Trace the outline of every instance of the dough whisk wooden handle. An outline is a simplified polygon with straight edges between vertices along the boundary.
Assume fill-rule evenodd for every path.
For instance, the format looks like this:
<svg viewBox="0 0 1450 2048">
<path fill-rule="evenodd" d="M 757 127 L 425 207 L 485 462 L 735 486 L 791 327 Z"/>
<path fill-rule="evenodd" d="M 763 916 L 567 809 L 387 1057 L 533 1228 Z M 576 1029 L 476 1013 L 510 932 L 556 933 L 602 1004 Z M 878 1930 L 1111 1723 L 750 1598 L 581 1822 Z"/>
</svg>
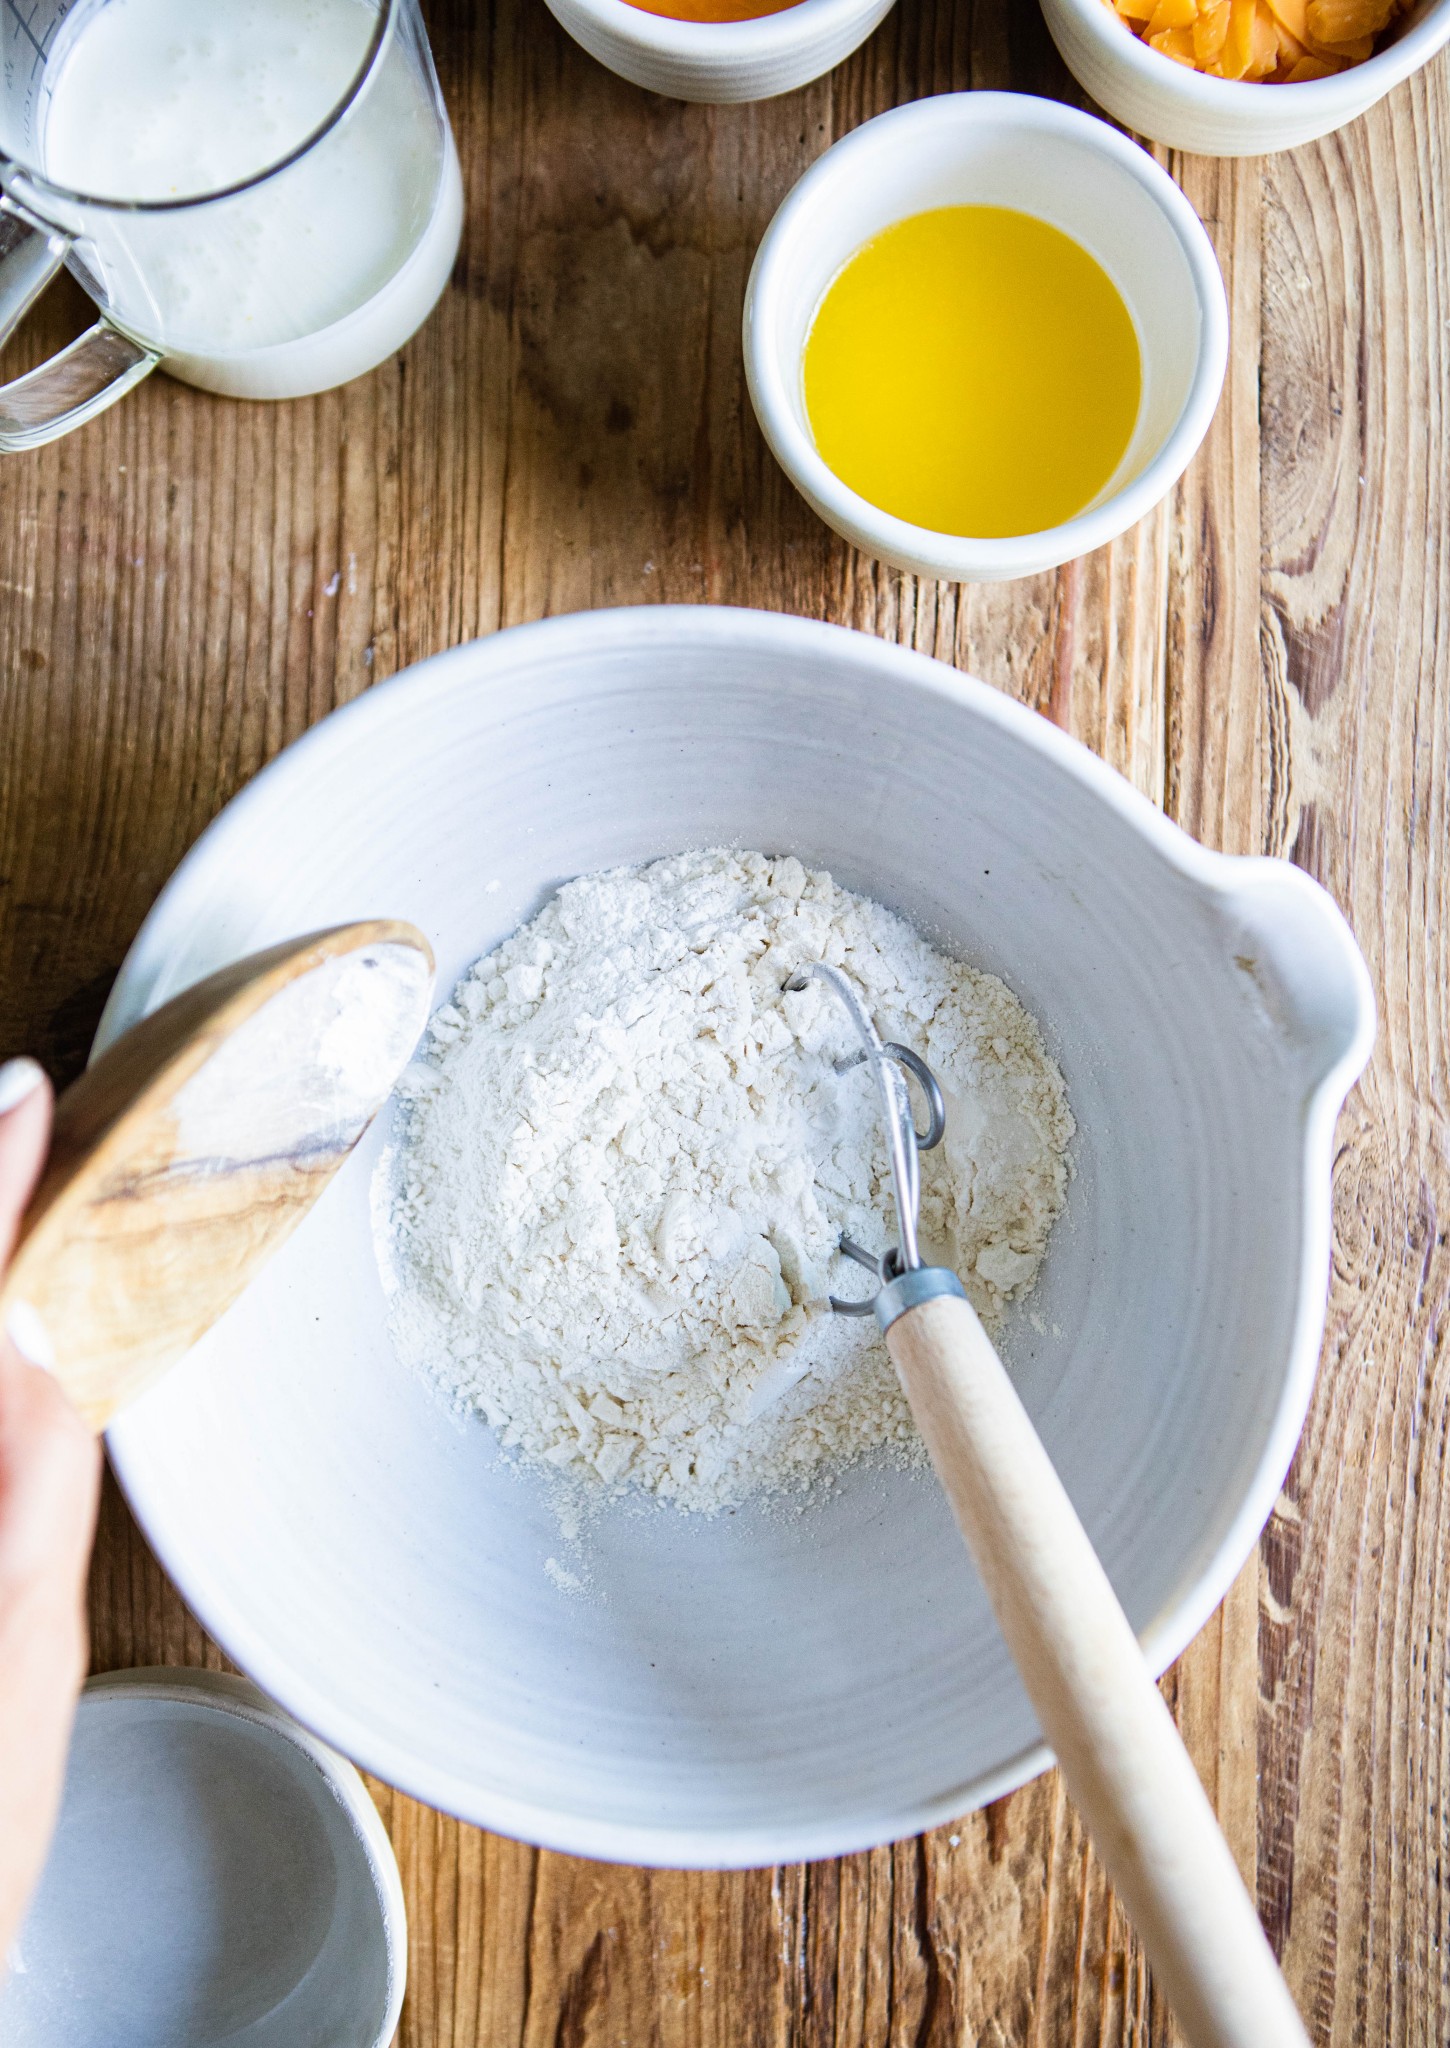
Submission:
<svg viewBox="0 0 1450 2048">
<path fill-rule="evenodd" d="M 956 1285 L 954 1276 L 927 1267 L 888 1285 L 877 1300 L 888 1349 L 1047 1739 L 1109 1875 L 1140 1934 L 1152 1968 L 1194 2048 L 1309 2048 L 1307 2035 L 1201 1783 L 1099 1560 L 975 1310 L 958 1292 L 941 1292 L 889 1318 L 893 1294 L 920 1293 L 929 1274 Z"/>
</svg>

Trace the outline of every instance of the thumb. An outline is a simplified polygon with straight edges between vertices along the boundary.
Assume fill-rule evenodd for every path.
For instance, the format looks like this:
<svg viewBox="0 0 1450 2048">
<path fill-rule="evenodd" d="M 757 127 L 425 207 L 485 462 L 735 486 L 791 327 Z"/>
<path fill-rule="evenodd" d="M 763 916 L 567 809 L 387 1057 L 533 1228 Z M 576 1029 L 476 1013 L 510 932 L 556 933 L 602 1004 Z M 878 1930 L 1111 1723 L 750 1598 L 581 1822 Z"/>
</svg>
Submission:
<svg viewBox="0 0 1450 2048">
<path fill-rule="evenodd" d="M 0 1270 L 9 1259 L 19 1224 L 38 1179 L 48 1147 L 51 1119 L 52 1090 L 42 1068 L 31 1058 L 17 1058 L 0 1065 Z"/>
</svg>

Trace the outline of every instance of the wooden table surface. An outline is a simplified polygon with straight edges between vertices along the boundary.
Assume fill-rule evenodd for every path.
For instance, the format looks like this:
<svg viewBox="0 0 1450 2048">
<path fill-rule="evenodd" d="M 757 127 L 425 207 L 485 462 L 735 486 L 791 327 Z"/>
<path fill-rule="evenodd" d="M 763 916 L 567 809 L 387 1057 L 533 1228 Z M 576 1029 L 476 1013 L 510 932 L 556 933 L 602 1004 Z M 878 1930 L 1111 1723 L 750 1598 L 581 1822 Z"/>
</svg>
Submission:
<svg viewBox="0 0 1450 2048">
<path fill-rule="evenodd" d="M 1165 1685 L 1318 2042 L 1445 2044 L 1450 2036 L 1446 1673 L 1449 1117 L 1446 1068 L 1446 776 L 1450 758 L 1450 548 L 1446 541 L 1449 71 L 1440 61 L 1338 137 L 1261 162 L 1166 158 L 1210 229 L 1229 283 L 1233 367 L 1210 439 L 1168 504 L 1118 543 L 1049 577 L 978 590 L 926 583 L 863 561 L 825 531 L 774 468 L 746 402 L 737 329 L 750 256 L 781 195 L 834 138 L 889 105 L 948 88 L 1013 87 L 1077 99 L 1030 0 L 907 0 L 836 74 L 780 101 L 714 111 L 651 99 L 596 67 L 532 0 L 438 0 L 427 12 L 466 171 L 464 248 L 442 307 L 402 356 L 343 392 L 270 408 L 217 401 L 158 378 L 76 437 L 0 464 L 0 1053 L 34 1049 L 62 1082 L 76 1073 L 122 954 L 171 868 L 222 803 L 307 725 L 418 657 L 543 613 L 645 600 L 732 601 L 834 619 L 928 651 L 984 678 L 1073 730 L 1209 845 L 1291 856 L 1336 894 L 1369 957 L 1382 1009 L 1379 1048 L 1339 1127 L 1333 1291 L 1320 1380 L 1299 1454 L 1257 1555 Z M 850 1859 L 735 1875 L 655 1874 L 576 1861 L 482 1834 L 376 1787 L 401 1863 L 413 1936 L 402 2048 L 940 2048 L 947 2044 L 1162 2044 L 1176 2037 L 1054 1774 L 947 1830 Z M 92 1583 L 95 1666 L 222 1662 L 109 1487 Z M 19 368 L 80 323 L 79 293 L 61 285 L 5 360 Z"/>
</svg>

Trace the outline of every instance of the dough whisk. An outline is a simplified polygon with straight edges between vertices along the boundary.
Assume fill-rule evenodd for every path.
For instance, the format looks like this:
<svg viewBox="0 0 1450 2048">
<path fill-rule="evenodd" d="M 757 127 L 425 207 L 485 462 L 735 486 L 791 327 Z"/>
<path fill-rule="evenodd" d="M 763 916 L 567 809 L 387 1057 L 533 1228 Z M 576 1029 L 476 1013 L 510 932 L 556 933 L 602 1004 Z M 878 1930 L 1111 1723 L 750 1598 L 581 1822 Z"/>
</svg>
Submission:
<svg viewBox="0 0 1450 2048">
<path fill-rule="evenodd" d="M 898 1243 L 878 1258 L 843 1236 L 840 1250 L 878 1276 L 878 1291 L 864 1303 L 831 1298 L 838 1313 L 875 1313 L 917 1422 L 1032 1703 L 1109 1876 L 1125 1901 L 1160 1981 L 1194 2048 L 1308 2048 L 1308 2038 L 1199 1778 L 1088 1536 L 956 1273 L 922 1261 L 917 1235 L 921 1152 L 938 1143 L 946 1127 L 943 1093 L 924 1061 L 903 1046 L 884 1044 L 853 982 L 837 968 L 816 962 L 785 984 L 799 991 L 813 974 L 830 985 L 851 1019 L 862 1049 L 837 1071 L 869 1061 L 879 1084 L 898 1223 Z M 927 1132 L 916 1132 L 906 1074 L 922 1085 L 930 1111 Z"/>
</svg>

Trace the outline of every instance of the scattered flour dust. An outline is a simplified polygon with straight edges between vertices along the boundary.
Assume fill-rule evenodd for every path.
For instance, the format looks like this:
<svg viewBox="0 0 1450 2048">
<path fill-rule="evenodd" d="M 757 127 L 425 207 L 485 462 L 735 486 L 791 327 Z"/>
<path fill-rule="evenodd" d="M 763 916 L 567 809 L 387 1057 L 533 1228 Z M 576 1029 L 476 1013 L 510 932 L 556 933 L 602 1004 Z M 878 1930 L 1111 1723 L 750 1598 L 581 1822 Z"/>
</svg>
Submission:
<svg viewBox="0 0 1450 2048">
<path fill-rule="evenodd" d="M 791 859 L 714 849 L 577 879 L 462 979 L 407 1073 L 384 1197 L 381 1254 L 396 1348 L 459 1404 L 484 1416 L 507 1449 L 605 1493 L 637 1488 L 691 1509 L 717 1510 L 756 1492 L 792 1490 L 872 1449 L 919 1457 L 912 1420 L 873 1320 L 833 1316 L 826 1294 L 861 1295 L 870 1279 L 835 1250 L 843 1230 L 876 1251 L 888 1243 L 894 1216 L 874 1078 L 865 1066 L 838 1075 L 834 1063 L 856 1049 L 840 1001 L 818 980 L 791 994 L 783 986 L 799 966 L 824 959 L 854 977 L 883 1035 L 922 1053 L 943 1083 L 948 1113 L 945 1143 L 922 1158 L 923 1251 L 954 1266 L 990 1328 L 1033 1281 L 1066 1190 L 1072 1122 L 1062 1078 L 1032 1019 L 1004 984 L 936 951 L 896 916 Z"/>
</svg>

